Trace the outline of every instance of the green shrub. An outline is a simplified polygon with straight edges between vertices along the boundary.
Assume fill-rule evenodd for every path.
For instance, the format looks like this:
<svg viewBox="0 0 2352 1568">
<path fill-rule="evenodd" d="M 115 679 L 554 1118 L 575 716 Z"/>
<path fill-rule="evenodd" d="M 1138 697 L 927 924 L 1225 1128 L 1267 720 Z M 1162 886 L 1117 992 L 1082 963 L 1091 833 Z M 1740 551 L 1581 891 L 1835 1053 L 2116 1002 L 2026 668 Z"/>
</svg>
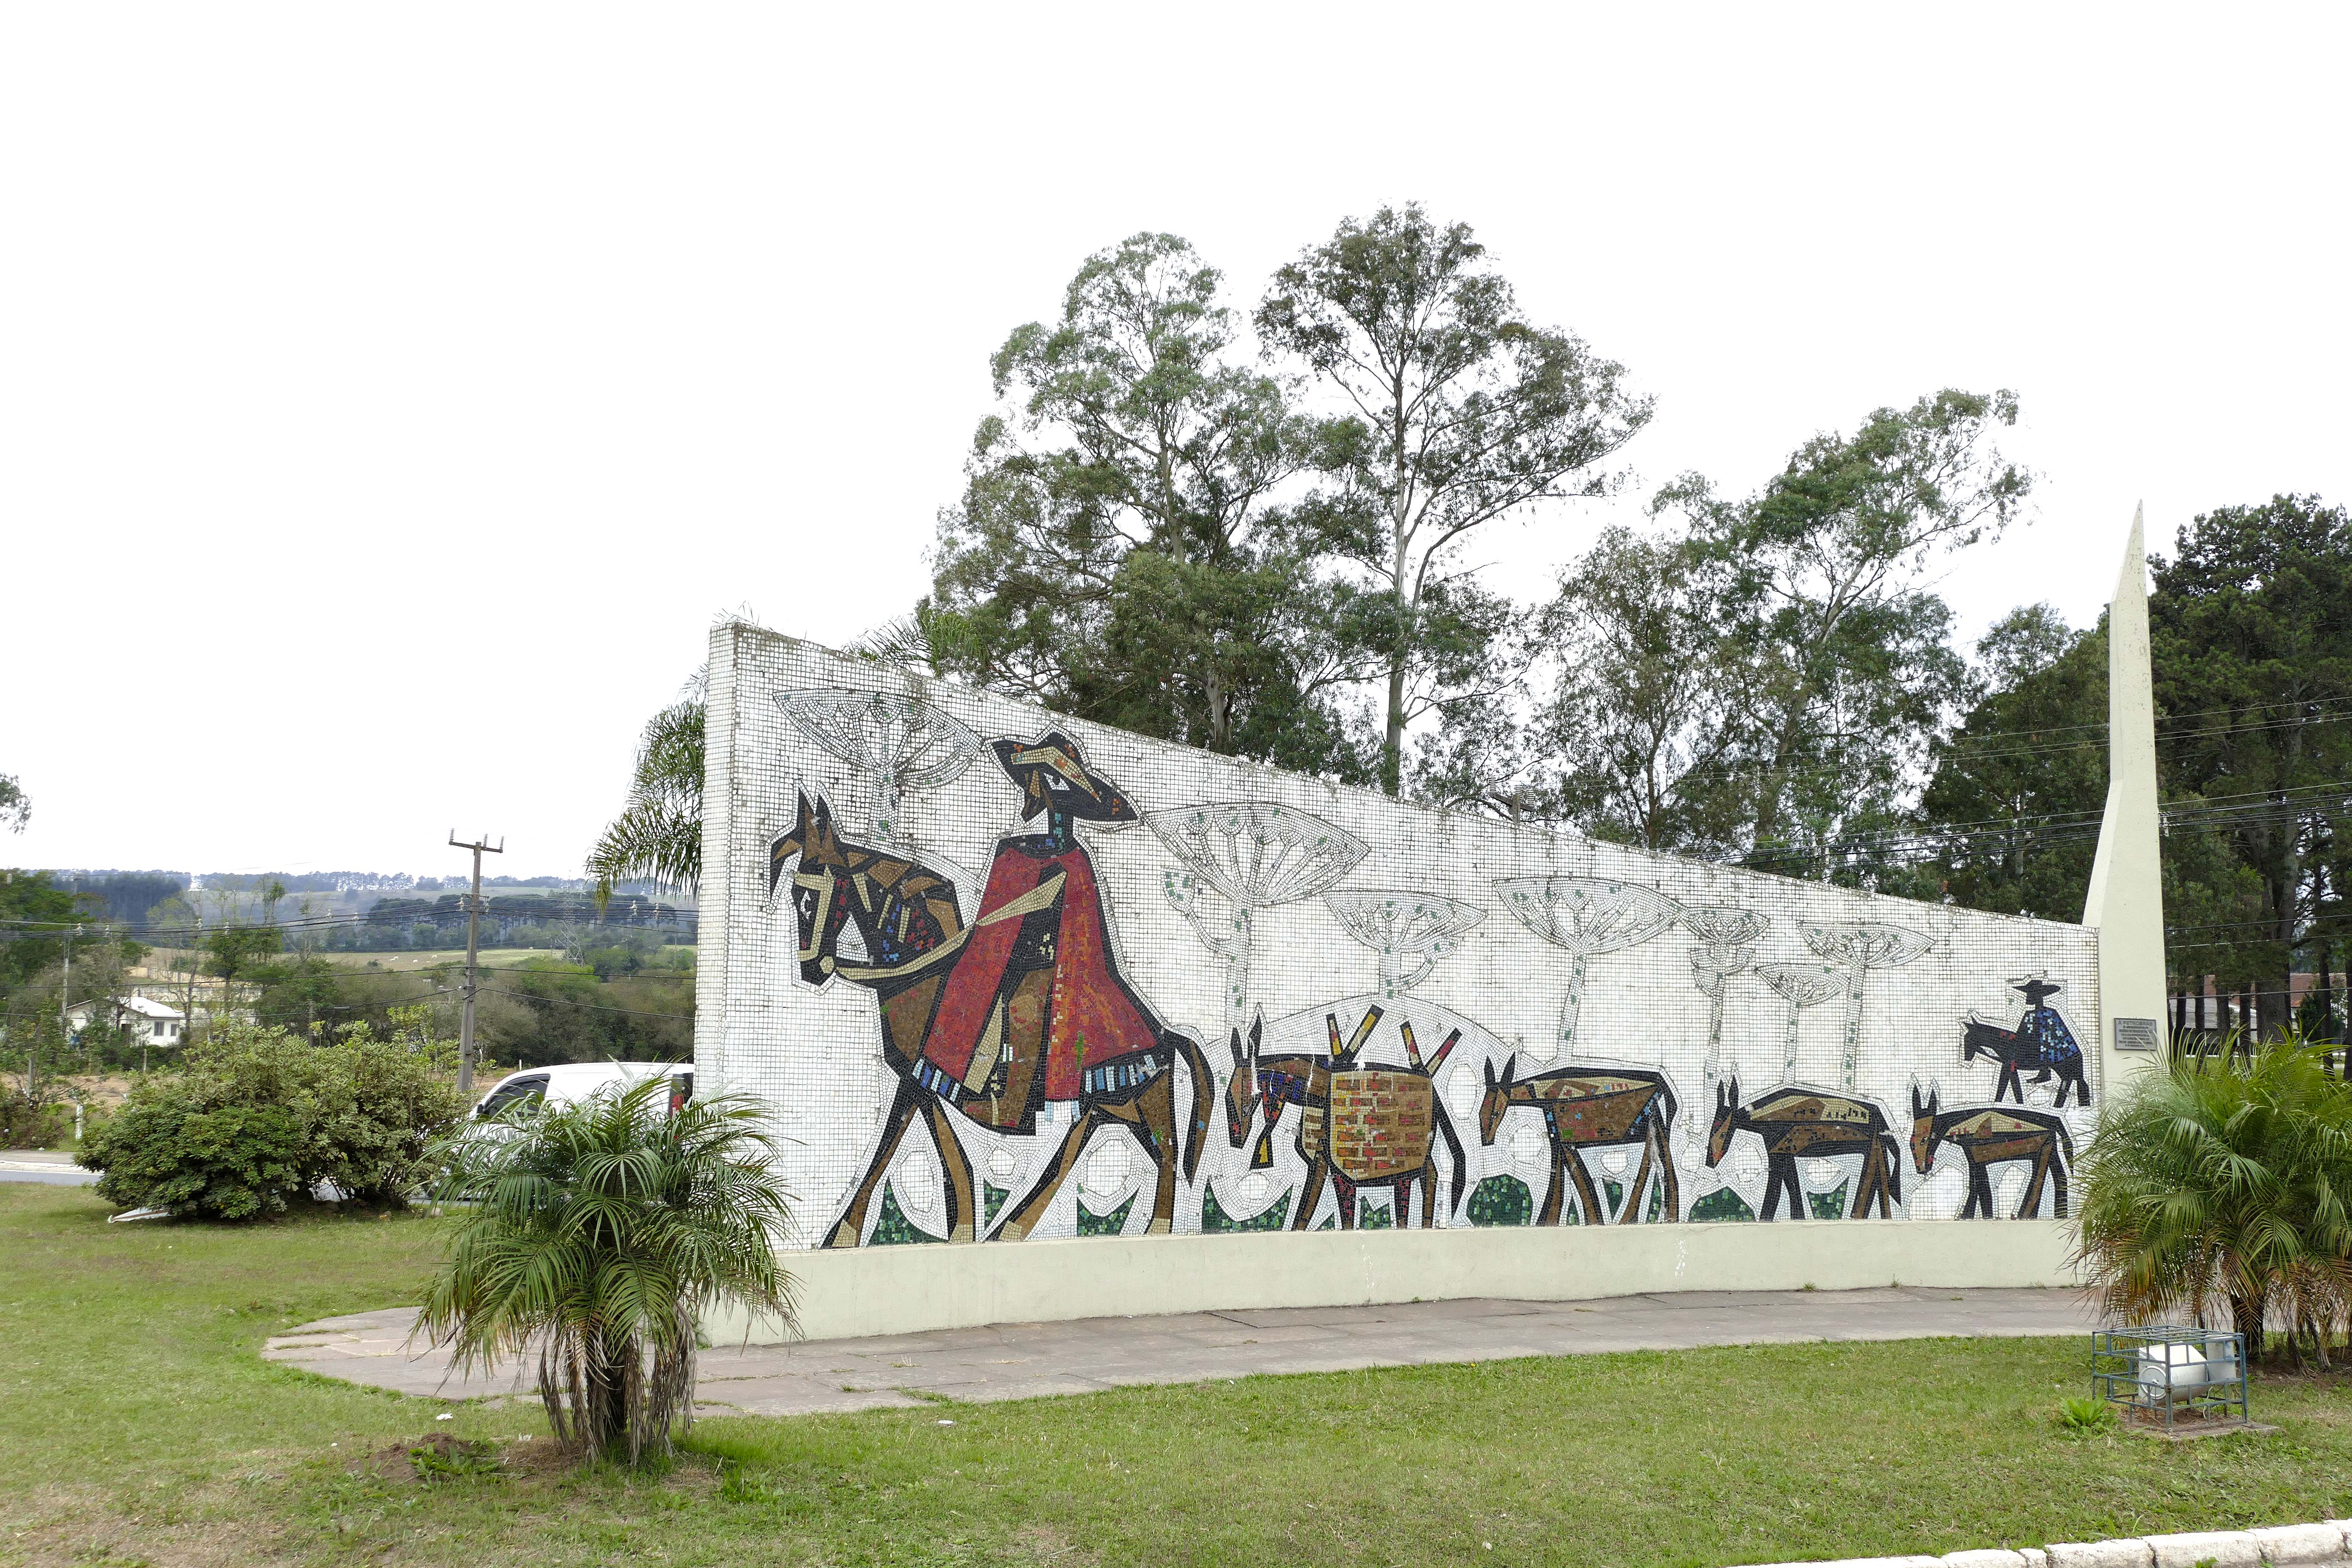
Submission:
<svg viewBox="0 0 2352 1568">
<path fill-rule="evenodd" d="M 789 1225 L 788 1199 L 772 1169 L 773 1145 L 759 1129 L 761 1107 L 741 1096 L 698 1099 L 672 1112 L 666 1080 L 656 1078 L 555 1109 L 513 1114 L 510 1137 L 452 1137 L 436 1153 L 446 1167 L 440 1195 L 467 1205 L 417 1322 L 461 1371 L 536 1352 L 539 1390 L 557 1442 L 582 1458 L 667 1455 L 674 1426 L 690 1425 L 697 1328 L 707 1308 L 732 1304 L 793 1324 L 790 1279 L 777 1263 L 772 1237 Z"/>
<path fill-rule="evenodd" d="M 205 1104 L 194 1086 L 175 1078 L 142 1086 L 115 1118 L 86 1140 L 79 1163 L 103 1172 L 96 1189 L 115 1205 L 165 1207 L 178 1217 L 241 1220 L 282 1212 L 291 1198 L 308 1190 L 303 1177 L 304 1131 L 299 1116 L 279 1107 L 250 1104 Z"/>
<path fill-rule="evenodd" d="M 87 1138 L 79 1163 L 104 1173 L 98 1190 L 111 1202 L 167 1207 L 176 1215 L 238 1219 L 282 1212 L 289 1200 L 330 1181 L 347 1197 L 373 1204 L 400 1204 L 411 1189 L 417 1162 L 430 1141 L 459 1119 L 464 1102 L 414 1040 L 378 1038 L 363 1026 L 351 1026 L 331 1039 L 306 1042 L 283 1026 L 226 1026 L 188 1050 L 183 1071 L 138 1079 L 120 1115 Z"/>
<path fill-rule="evenodd" d="M 35 1098 L 18 1089 L 0 1086 L 0 1148 L 43 1149 L 66 1142 L 71 1134 L 73 1116 L 70 1105 Z"/>
</svg>

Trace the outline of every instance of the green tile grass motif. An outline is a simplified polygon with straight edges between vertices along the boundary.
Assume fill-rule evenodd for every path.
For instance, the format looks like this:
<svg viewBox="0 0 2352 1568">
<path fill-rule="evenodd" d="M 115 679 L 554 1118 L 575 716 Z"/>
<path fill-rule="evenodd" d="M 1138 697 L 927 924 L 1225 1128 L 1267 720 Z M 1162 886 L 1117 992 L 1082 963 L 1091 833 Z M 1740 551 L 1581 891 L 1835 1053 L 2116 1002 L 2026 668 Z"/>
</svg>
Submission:
<svg viewBox="0 0 2352 1568">
<path fill-rule="evenodd" d="M 1204 1194 L 1201 1230 L 1205 1234 L 1215 1234 L 1280 1230 L 1287 1219 L 1293 1194 L 1286 1193 L 1279 1202 L 1257 1215 L 1244 1219 L 1235 1220 L 1227 1215 L 1219 1202 L 1214 1191 L 1212 1187 Z"/>
<path fill-rule="evenodd" d="M 926 1232 L 914 1225 L 903 1213 L 897 1203 L 892 1186 L 885 1183 L 881 1215 L 877 1221 L 868 1246 L 907 1245 L 944 1242 L 944 1237 Z"/>
<path fill-rule="evenodd" d="M 992 1184 L 983 1184 L 985 1215 L 983 1230 L 992 1228 L 998 1215 L 1012 1194 L 1008 1189 L 998 1187 Z"/>
<path fill-rule="evenodd" d="M 1623 1187 L 1617 1182 L 1604 1178 L 1602 1184 L 1603 1194 L 1608 1216 L 1613 1216 L 1622 1212 L 1624 1193 Z"/>
<path fill-rule="evenodd" d="M 1319 1231 L 1331 1231 L 1337 1229 L 1338 1222 L 1336 1215 L 1327 1217 L 1316 1229 Z"/>
<path fill-rule="evenodd" d="M 1820 1220 L 1835 1220 L 1844 1217 L 1848 1189 L 1843 1183 L 1831 1192 L 1808 1194 L 1812 1218 Z"/>
<path fill-rule="evenodd" d="M 1756 1218 L 1754 1212 L 1735 1190 L 1726 1187 L 1706 1195 L 1693 1204 L 1689 1217 L 1694 1222 L 1738 1221 L 1753 1222 Z"/>
<path fill-rule="evenodd" d="M 1139 1194 L 1130 1194 L 1129 1198 L 1117 1209 L 1108 1214 L 1098 1215 L 1090 1210 L 1081 1197 L 1076 1205 L 1076 1234 L 1082 1237 L 1117 1236 L 1123 1233 L 1129 1215 Z"/>
<path fill-rule="evenodd" d="M 1533 1198 L 1528 1184 L 1512 1175 L 1496 1175 L 1482 1179 L 1472 1191 L 1467 1208 L 1468 1218 L 1474 1226 L 1523 1226 L 1531 1224 L 1533 1214 Z"/>
<path fill-rule="evenodd" d="M 1394 1200 L 1383 1205 L 1374 1205 L 1367 1199 L 1359 1197 L 1359 1227 L 1366 1230 L 1395 1228 Z"/>
<path fill-rule="evenodd" d="M 1645 1213 L 1645 1223 L 1657 1223 L 1664 1211 L 1664 1184 L 1661 1181 L 1652 1185 Z"/>
</svg>

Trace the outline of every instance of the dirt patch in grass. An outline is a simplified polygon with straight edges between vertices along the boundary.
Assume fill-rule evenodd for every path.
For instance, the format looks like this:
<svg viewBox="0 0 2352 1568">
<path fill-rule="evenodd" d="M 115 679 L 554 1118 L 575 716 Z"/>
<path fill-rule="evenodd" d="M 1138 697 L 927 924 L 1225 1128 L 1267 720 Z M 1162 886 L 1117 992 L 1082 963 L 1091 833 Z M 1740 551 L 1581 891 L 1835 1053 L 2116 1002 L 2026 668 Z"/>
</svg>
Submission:
<svg viewBox="0 0 2352 1568">
<path fill-rule="evenodd" d="M 217 1484 L 193 1491 L 161 1486 L 152 1498 L 91 1488 L 43 1487 L 19 1499 L 24 1509 L 0 1508 L 0 1561 L 30 1568 L 236 1568 L 277 1558 L 284 1530 L 282 1523 L 237 1506 L 243 1487 Z"/>
<path fill-rule="evenodd" d="M 1013 1548 L 1019 1554 L 1018 1561 L 1043 1568 L 1093 1568 L 1102 1561 L 1098 1554 L 1081 1547 L 1060 1530 L 1046 1524 L 1032 1524 L 1016 1531 L 1013 1540 Z"/>
</svg>

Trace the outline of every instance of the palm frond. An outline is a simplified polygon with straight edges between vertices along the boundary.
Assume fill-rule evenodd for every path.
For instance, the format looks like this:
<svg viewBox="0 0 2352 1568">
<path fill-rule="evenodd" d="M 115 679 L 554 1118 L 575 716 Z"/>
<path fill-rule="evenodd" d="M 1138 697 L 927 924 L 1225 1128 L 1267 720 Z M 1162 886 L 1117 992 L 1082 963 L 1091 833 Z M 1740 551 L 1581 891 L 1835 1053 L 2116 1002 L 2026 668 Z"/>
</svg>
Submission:
<svg viewBox="0 0 2352 1568">
<path fill-rule="evenodd" d="M 435 1151 L 443 1201 L 468 1205 L 419 1317 L 419 1331 L 464 1368 L 492 1365 L 538 1346 L 540 1391 L 559 1439 L 584 1453 L 640 1458 L 649 1445 L 666 1450 L 674 1426 L 690 1423 L 696 1326 L 707 1310 L 727 1304 L 793 1321 L 792 1280 L 777 1263 L 773 1242 L 790 1220 L 789 1196 L 772 1175 L 757 1102 L 737 1095 L 694 1101 L 671 1113 L 667 1078 L 655 1078 L 575 1105 L 517 1113 L 501 1128 L 462 1134 Z"/>
<path fill-rule="evenodd" d="M 2106 1312 L 2132 1323 L 2184 1314 L 2200 1321 L 2221 1301 L 2258 1350 L 2264 1322 L 2283 1305 L 2294 1323 L 2333 1321 L 2352 1300 L 2352 1089 L 2328 1075 L 2321 1053 L 2292 1040 L 2267 1046 L 2247 1057 L 2190 1058 L 2145 1080 L 2105 1112 L 2081 1167 L 2076 1253 Z"/>
<path fill-rule="evenodd" d="M 622 810 L 602 833 L 586 859 L 586 871 L 595 880 L 600 905 L 621 880 L 642 880 L 688 893 L 698 886 L 701 855 L 701 825 L 705 760 L 706 700 L 699 691 L 693 690 L 653 716 L 641 734 L 630 790 Z"/>
</svg>

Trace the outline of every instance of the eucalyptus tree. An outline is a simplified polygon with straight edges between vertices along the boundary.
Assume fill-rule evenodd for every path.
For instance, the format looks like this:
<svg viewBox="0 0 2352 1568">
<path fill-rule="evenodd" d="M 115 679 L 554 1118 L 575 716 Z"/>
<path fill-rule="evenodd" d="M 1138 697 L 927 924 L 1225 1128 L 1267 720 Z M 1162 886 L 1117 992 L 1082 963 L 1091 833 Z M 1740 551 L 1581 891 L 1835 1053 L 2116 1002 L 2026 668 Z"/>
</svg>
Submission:
<svg viewBox="0 0 2352 1568">
<path fill-rule="evenodd" d="M 1660 850 L 1718 857 L 1735 845 L 1739 803 L 1722 764 L 1738 755 L 1748 734 L 1741 701 L 1741 667 L 1723 625 L 1726 572 L 1717 559 L 1673 530 L 1648 536 L 1621 527 L 1606 530 L 1587 554 L 1560 574 L 1557 594 L 1533 617 L 1526 721 L 1473 712 L 1423 741 L 1417 782 L 1421 791 L 1452 805 L 1481 805 L 1507 816 L 1539 816 L 1570 821 L 1588 835 Z"/>
<path fill-rule="evenodd" d="M 1508 602 L 1477 584 L 1462 552 L 1465 534 L 1543 500 L 1605 493 L 1612 482 L 1601 467 L 1649 420 L 1653 404 L 1626 389 L 1624 370 L 1569 332 L 1531 324 L 1466 223 L 1439 226 L 1415 204 L 1343 221 L 1331 237 L 1278 270 L 1255 317 L 1266 351 L 1304 365 L 1338 405 L 1340 416 L 1320 432 L 1316 460 L 1325 480 L 1295 519 L 1311 551 L 1353 568 L 1338 590 L 1339 622 L 1361 658 L 1360 673 L 1381 689 L 1379 781 L 1391 795 L 1401 791 L 1404 733 L 1417 717 L 1492 695 L 1498 683 L 1493 647 L 1512 616 Z"/>
<path fill-rule="evenodd" d="M 1965 694 L 1966 666 L 1950 646 L 1951 613 L 1931 585 L 1957 553 L 1994 538 L 2021 515 L 2034 478 L 1999 452 L 1994 435 L 2017 420 L 2015 395 L 1943 390 L 1904 409 L 1878 408 L 1853 432 L 1814 436 L 1752 498 L 1725 500 L 1705 479 L 1688 475 L 1660 492 L 1654 509 L 1681 515 L 1726 571 L 1725 620 L 1740 671 L 1742 743 L 1719 767 L 1741 797 L 1740 833 L 1762 864 L 1787 860 L 1790 851 L 1901 821 L 1946 714 Z"/>
<path fill-rule="evenodd" d="M 933 590 L 919 608 L 914 639 L 939 668 L 1062 710 L 1153 735 L 1320 771 L 1348 773 L 1331 689 L 1339 673 L 1326 597 L 1309 557 L 1286 545 L 1276 528 L 1282 490 L 1307 461 L 1313 432 L 1291 408 L 1290 387 L 1250 363 L 1243 324 L 1219 300 L 1223 279 L 1181 237 L 1146 232 L 1089 257 L 1066 289 L 1058 320 L 1017 327 L 992 359 L 992 391 L 1003 406 L 979 424 L 961 503 L 941 513 Z"/>
</svg>

